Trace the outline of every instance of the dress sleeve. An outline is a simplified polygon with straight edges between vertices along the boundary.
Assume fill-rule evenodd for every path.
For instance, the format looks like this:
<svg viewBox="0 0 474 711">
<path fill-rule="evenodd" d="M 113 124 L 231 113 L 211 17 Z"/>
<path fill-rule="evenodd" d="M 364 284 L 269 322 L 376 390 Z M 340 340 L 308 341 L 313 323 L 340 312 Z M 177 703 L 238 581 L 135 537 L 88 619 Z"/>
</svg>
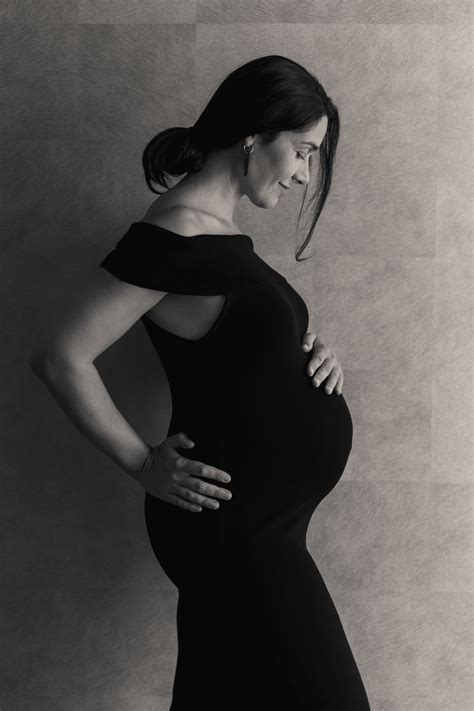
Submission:
<svg viewBox="0 0 474 711">
<path fill-rule="evenodd" d="M 238 286 L 241 280 L 241 268 L 242 244 L 239 239 L 234 240 L 225 236 L 201 235 L 194 237 L 186 237 L 147 223 L 133 223 L 127 232 L 117 243 L 114 249 L 108 253 L 98 265 L 121 280 L 137 286 L 172 293 L 209 295 L 226 293 Z"/>
</svg>

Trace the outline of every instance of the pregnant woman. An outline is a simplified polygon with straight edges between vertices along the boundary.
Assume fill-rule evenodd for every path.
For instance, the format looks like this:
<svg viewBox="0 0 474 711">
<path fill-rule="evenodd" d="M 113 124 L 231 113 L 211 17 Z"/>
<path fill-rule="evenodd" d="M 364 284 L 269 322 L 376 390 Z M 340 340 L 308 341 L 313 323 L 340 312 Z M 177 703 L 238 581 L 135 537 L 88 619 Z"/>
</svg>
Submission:
<svg viewBox="0 0 474 711">
<path fill-rule="evenodd" d="M 175 128 L 162 131 L 144 148 L 143 163 L 147 184 L 153 192 L 152 181 L 167 189 L 129 229 L 102 261 L 73 315 L 58 329 L 48 348 L 36 348 L 30 363 L 81 431 L 143 486 L 146 523 L 152 550 L 166 574 L 178 589 L 177 626 L 178 653 L 170 711 L 367 711 L 370 707 L 362 679 L 334 603 L 305 543 L 311 514 L 342 476 L 352 445 L 352 420 L 342 392 L 342 371 L 333 353 L 308 333 L 308 312 L 304 301 L 286 279 L 256 254 L 253 240 L 233 222 L 233 213 L 243 195 L 259 208 L 272 208 L 294 185 L 310 183 L 310 156 L 319 155 L 320 176 L 313 229 L 328 194 L 339 129 L 338 111 L 315 77 L 300 65 L 282 56 L 265 56 L 239 67 L 223 81 L 192 129 Z M 93 361 L 140 318 L 166 370 L 172 395 L 172 415 L 166 440 L 156 445 L 145 443 L 118 412 L 93 365 Z M 165 176 L 186 176 L 170 189 Z"/>
</svg>

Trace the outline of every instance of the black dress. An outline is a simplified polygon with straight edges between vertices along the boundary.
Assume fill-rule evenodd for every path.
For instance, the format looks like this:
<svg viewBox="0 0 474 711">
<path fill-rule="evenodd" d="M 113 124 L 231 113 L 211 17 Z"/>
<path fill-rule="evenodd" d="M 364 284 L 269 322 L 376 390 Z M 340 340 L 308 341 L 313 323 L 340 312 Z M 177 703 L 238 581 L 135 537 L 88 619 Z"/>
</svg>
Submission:
<svg viewBox="0 0 474 711">
<path fill-rule="evenodd" d="M 306 544 L 307 529 L 314 510 L 341 478 L 352 446 L 352 420 L 343 395 L 328 394 L 313 386 L 306 369 L 310 356 L 302 350 L 302 338 L 308 327 L 308 312 L 304 301 L 285 279 L 254 252 L 253 240 L 247 235 L 199 235 L 187 237 L 149 223 L 135 222 L 100 265 L 123 281 L 148 288 L 182 294 L 227 296 L 222 310 L 209 331 L 198 340 L 185 339 L 160 328 L 145 315 L 141 319 L 167 373 L 172 397 L 172 414 L 168 435 L 184 431 L 195 443 L 194 447 L 179 450 L 182 455 L 227 471 L 232 477 L 230 484 L 207 480 L 233 492 L 230 501 L 219 500 L 220 509 L 193 512 L 145 493 L 145 517 L 151 545 L 162 568 L 179 590 L 177 613 L 178 655 L 170 711 L 366 711 L 370 709 L 366 691 L 336 608 Z"/>
</svg>

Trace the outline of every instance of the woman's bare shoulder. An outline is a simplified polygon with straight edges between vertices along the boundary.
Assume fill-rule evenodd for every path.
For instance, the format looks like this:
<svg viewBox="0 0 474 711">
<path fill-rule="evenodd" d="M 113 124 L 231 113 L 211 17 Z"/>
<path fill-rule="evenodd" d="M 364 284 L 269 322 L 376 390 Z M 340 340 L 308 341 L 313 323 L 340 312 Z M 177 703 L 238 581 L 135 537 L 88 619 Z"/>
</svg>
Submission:
<svg viewBox="0 0 474 711">
<path fill-rule="evenodd" d="M 202 226 L 197 218 L 195 211 L 185 206 L 179 205 L 172 205 L 165 208 L 163 206 L 159 209 L 153 207 L 149 208 L 145 214 L 139 222 L 144 222 L 153 224 L 171 231 L 183 236 L 192 236 L 202 231 Z"/>
<path fill-rule="evenodd" d="M 143 217 L 139 222 L 146 222 L 157 225 L 183 236 L 193 236 L 203 234 L 234 234 L 242 231 L 236 226 L 222 225 L 218 219 L 207 213 L 202 212 L 193 207 L 171 202 L 164 202 L 162 197 L 150 206 Z M 160 200 L 163 202 L 158 206 Z"/>
</svg>

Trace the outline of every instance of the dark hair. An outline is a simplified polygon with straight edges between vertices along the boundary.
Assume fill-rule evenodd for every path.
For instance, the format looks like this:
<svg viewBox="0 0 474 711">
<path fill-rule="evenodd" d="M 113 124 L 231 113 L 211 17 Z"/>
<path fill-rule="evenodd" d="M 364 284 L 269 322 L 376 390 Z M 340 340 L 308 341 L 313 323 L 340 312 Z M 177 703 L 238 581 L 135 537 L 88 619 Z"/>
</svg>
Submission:
<svg viewBox="0 0 474 711">
<path fill-rule="evenodd" d="M 328 129 L 318 152 L 320 169 L 318 182 L 313 198 L 316 202 L 313 219 L 308 236 L 295 255 L 297 261 L 310 239 L 329 192 L 339 133 L 339 115 L 336 107 L 314 75 L 296 62 L 280 55 L 269 55 L 252 60 L 231 72 L 219 86 L 191 130 L 183 127 L 169 128 L 158 133 L 147 145 L 143 152 L 142 161 L 147 185 L 153 193 L 162 194 L 153 188 L 151 181 L 169 189 L 165 175 L 177 176 L 198 171 L 202 168 L 209 150 L 230 147 L 246 136 L 259 134 L 264 144 L 271 144 L 281 131 L 303 132 L 308 130 L 325 115 L 328 120 Z M 302 214 L 308 186 L 305 186 L 298 222 Z"/>
</svg>

